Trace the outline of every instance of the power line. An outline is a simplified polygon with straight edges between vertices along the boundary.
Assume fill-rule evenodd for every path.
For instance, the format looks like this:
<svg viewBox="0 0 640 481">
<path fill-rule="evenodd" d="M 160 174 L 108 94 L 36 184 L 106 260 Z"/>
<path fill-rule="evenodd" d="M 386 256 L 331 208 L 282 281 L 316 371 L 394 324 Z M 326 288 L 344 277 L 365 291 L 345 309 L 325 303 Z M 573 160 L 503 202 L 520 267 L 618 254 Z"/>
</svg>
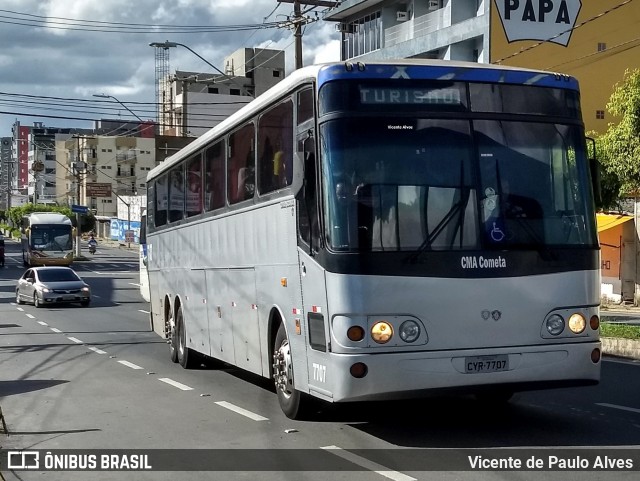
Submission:
<svg viewBox="0 0 640 481">
<path fill-rule="evenodd" d="M 59 30 L 87 31 L 109 33 L 209 33 L 276 28 L 278 23 L 274 22 L 255 24 L 246 24 L 215 26 L 196 26 L 176 25 L 109 22 L 66 18 L 62 17 L 48 17 L 0 9 L 0 11 L 11 15 L 0 15 L 0 23 Z"/>
</svg>

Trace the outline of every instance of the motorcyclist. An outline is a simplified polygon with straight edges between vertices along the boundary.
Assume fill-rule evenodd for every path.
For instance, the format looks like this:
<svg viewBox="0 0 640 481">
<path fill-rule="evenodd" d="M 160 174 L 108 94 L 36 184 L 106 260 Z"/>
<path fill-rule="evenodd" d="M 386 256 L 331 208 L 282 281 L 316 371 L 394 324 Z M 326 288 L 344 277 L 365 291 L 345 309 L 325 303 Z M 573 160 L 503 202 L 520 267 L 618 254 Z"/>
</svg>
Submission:
<svg viewBox="0 0 640 481">
<path fill-rule="evenodd" d="M 97 245 L 97 242 L 93 234 L 92 234 L 88 242 L 89 250 L 90 253 L 95 253 Z"/>
</svg>

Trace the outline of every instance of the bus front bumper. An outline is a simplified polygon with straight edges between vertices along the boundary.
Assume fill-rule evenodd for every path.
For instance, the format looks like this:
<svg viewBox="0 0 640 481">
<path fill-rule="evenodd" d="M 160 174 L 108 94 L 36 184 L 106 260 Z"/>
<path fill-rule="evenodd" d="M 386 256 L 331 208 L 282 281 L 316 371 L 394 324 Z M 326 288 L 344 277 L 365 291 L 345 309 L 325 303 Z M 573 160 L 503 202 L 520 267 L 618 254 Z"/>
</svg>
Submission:
<svg viewBox="0 0 640 481">
<path fill-rule="evenodd" d="M 497 388 L 513 392 L 583 385 L 593 385 L 599 383 L 601 364 L 600 360 L 601 342 L 590 342 L 554 345 L 464 350 L 466 351 L 411 352 L 362 355 L 332 354 L 332 366 L 335 370 L 330 399 L 335 402 L 415 398 L 444 391 L 471 393 Z M 354 378 L 349 371 L 355 363 L 365 363 L 366 375 L 361 378 Z M 312 385 L 309 391 L 314 392 Z M 594 362 L 592 356 L 597 358 Z"/>
</svg>

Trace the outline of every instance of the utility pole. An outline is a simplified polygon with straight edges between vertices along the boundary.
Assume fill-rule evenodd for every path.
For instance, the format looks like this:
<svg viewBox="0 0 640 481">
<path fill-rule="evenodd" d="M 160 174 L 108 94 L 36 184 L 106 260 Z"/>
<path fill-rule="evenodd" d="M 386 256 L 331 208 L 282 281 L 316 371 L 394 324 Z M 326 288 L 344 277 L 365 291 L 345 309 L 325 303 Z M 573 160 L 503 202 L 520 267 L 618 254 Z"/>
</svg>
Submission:
<svg viewBox="0 0 640 481">
<path fill-rule="evenodd" d="M 295 46 L 295 67 L 298 69 L 303 67 L 302 46 L 302 27 L 307 24 L 318 20 L 317 15 L 315 19 L 306 16 L 306 13 L 312 10 L 316 7 L 324 7 L 333 8 L 339 5 L 341 1 L 319 0 L 278 0 L 279 3 L 293 3 L 294 12 L 291 19 L 281 25 L 286 28 L 292 28 L 294 32 Z M 312 7 L 303 13 L 300 5 Z"/>
<path fill-rule="evenodd" d="M 73 137 L 73 138 L 77 139 L 77 148 L 76 161 L 72 167 L 72 171 L 76 182 L 76 205 L 81 205 L 81 174 L 85 163 L 81 160 L 80 149 L 80 139 L 85 137 L 78 135 Z M 81 214 L 76 211 L 76 246 L 75 244 L 76 257 L 81 257 Z"/>
</svg>

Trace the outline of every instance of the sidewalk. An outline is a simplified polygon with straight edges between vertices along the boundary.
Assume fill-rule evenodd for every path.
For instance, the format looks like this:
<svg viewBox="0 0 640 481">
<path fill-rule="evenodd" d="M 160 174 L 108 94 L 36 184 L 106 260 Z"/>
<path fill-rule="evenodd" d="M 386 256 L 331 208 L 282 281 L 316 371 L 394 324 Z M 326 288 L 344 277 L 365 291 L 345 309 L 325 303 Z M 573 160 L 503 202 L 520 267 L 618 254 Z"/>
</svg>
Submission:
<svg viewBox="0 0 640 481">
<path fill-rule="evenodd" d="M 640 360 L 640 340 L 633 340 L 618 338 L 609 338 L 601 337 L 602 347 L 603 353 L 607 355 Z M 608 317 L 607 321 L 623 324 L 640 325 L 640 308 L 630 305 L 624 305 L 615 305 L 601 306 L 600 313 L 601 321 Z"/>
</svg>

